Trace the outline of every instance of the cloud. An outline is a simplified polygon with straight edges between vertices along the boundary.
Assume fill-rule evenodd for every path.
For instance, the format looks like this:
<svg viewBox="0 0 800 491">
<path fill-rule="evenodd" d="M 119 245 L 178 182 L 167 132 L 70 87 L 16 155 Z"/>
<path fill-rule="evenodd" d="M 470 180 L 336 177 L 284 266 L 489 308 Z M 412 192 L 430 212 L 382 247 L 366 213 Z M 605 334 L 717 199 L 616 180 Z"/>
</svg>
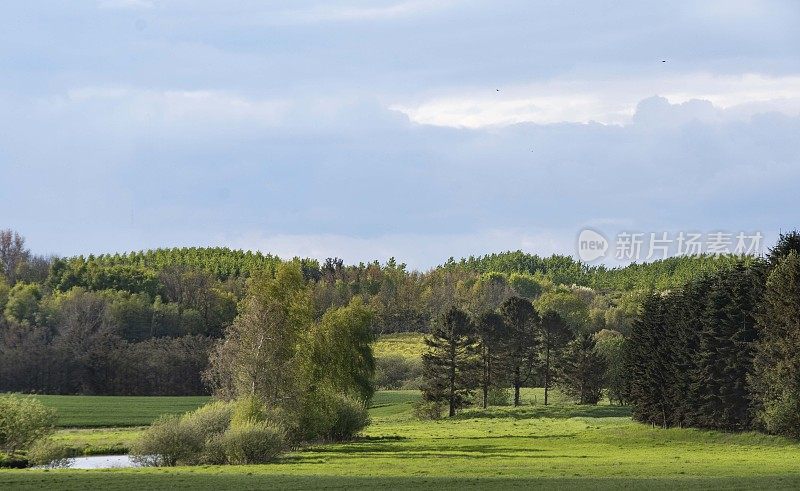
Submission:
<svg viewBox="0 0 800 491">
<path fill-rule="evenodd" d="M 725 111 L 714 116 L 746 118 L 757 112 L 776 111 L 792 115 L 800 114 L 800 76 L 771 77 L 755 74 L 736 76 L 716 76 L 708 74 L 694 74 L 674 77 L 602 80 L 555 80 L 543 83 L 498 88 L 488 87 L 466 91 L 454 89 L 459 95 L 437 97 L 415 104 L 395 104 L 393 108 L 408 115 L 411 120 L 421 124 L 473 128 L 529 122 L 541 124 L 596 121 L 606 124 L 625 124 L 630 122 L 636 111 L 636 104 L 644 98 L 658 93 L 672 103 L 684 103 L 694 100 L 703 100 Z M 707 111 L 702 117 L 711 117 Z"/>
</svg>

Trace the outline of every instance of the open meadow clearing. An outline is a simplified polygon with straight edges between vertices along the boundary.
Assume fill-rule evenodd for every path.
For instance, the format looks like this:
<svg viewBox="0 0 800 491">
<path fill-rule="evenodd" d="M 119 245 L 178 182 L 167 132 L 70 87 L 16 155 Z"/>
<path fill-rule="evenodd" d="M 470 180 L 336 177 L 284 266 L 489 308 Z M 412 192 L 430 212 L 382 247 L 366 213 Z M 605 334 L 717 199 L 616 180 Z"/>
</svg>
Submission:
<svg viewBox="0 0 800 491">
<path fill-rule="evenodd" d="M 3 470 L 0 474 L 0 488 L 117 489 L 148 488 L 204 489 L 274 487 L 296 489 L 313 487 L 368 488 L 387 486 L 410 488 L 507 487 L 538 487 L 609 488 L 632 487 L 665 488 L 685 487 L 720 488 L 795 488 L 800 485 L 800 445 L 791 440 L 753 433 L 733 434 L 692 429 L 658 429 L 630 421 L 629 408 L 605 405 L 578 406 L 559 401 L 547 407 L 541 405 L 541 389 L 525 390 L 525 406 L 467 410 L 453 419 L 420 422 L 412 415 L 412 404 L 420 395 L 414 391 L 382 391 L 377 394 L 371 410 L 372 423 L 358 440 L 347 443 L 310 445 L 285 455 L 278 463 L 263 465 L 91 470 Z M 75 442 L 95 435 L 97 442 L 122 451 L 140 429 L 60 430 L 58 439 Z M 164 412 L 175 406 L 165 403 Z"/>
</svg>

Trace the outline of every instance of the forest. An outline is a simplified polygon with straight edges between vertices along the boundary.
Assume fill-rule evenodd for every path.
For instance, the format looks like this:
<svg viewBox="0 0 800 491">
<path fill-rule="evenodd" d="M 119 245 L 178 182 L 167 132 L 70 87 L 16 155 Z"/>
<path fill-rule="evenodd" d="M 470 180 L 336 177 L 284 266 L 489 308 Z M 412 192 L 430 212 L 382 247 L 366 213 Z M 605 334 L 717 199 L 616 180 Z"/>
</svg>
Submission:
<svg viewBox="0 0 800 491">
<path fill-rule="evenodd" d="M 192 395 L 210 392 L 201 374 L 208 369 L 209 354 L 239 313 L 253 277 L 274 275 L 276 266 L 289 260 L 298 264 L 310 294 L 314 319 L 320 319 L 329 308 L 345 306 L 357 297 L 373 312 L 370 328 L 374 334 L 401 332 L 431 333 L 439 318 L 455 305 L 476 318 L 513 297 L 529 300 L 540 312 L 554 311 L 576 332 L 591 334 L 605 330 L 628 335 L 641 301 L 649 293 L 673 288 L 705 273 L 719 270 L 739 262 L 741 258 L 704 256 L 675 258 L 618 268 L 587 266 L 568 256 L 541 257 L 518 251 L 453 260 L 424 272 L 412 271 L 395 260 L 348 265 L 336 257 L 321 261 L 299 258 L 284 260 L 268 254 L 222 248 L 175 248 L 82 257 L 44 257 L 31 254 L 22 234 L 6 229 L 0 236 L 0 391 L 61 394 L 149 395 Z"/>
</svg>

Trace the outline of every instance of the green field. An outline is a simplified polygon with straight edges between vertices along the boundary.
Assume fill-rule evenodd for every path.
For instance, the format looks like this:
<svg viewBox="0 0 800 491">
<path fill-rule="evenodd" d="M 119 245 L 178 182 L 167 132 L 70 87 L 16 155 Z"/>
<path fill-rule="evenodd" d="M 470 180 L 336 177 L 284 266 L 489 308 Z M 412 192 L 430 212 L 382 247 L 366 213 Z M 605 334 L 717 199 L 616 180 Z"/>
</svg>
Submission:
<svg viewBox="0 0 800 491">
<path fill-rule="evenodd" d="M 194 409 L 208 402 L 210 398 L 206 396 L 186 397 L 101 396 L 36 395 L 45 405 L 55 408 L 58 412 L 58 427 L 79 428 L 119 427 L 148 425 L 159 416 L 163 414 L 180 414 Z"/>
<path fill-rule="evenodd" d="M 386 391 L 377 393 L 371 412 L 373 422 L 362 439 L 351 443 L 315 445 L 294 451 L 275 464 L 241 467 L 211 466 L 161 469 L 57 470 L 0 470 L 0 489 L 24 487 L 35 488 L 83 489 L 89 487 L 104 489 L 178 488 L 182 489 L 267 488 L 374 488 L 383 486 L 409 488 L 514 487 L 627 488 L 800 488 L 800 445 L 795 441 L 753 433 L 735 434 L 689 429 L 657 429 L 630 421 L 628 408 L 604 405 L 592 407 L 561 403 L 546 407 L 531 401 L 541 401 L 541 390 L 531 389 L 524 391 L 526 406 L 468 410 L 453 419 L 425 422 L 414 419 L 410 410 L 419 393 L 412 391 Z M 96 438 L 105 444 L 133 439 L 139 429 L 97 430 Z M 91 430 L 63 430 L 58 437 L 70 442 L 91 435 Z M 175 404 L 164 404 L 174 412 Z"/>
<path fill-rule="evenodd" d="M 408 332 L 406 333 L 398 333 L 381 335 L 373 344 L 374 355 L 378 358 L 395 355 L 399 355 L 408 358 L 420 358 L 426 349 L 423 339 L 425 334 Z"/>
</svg>

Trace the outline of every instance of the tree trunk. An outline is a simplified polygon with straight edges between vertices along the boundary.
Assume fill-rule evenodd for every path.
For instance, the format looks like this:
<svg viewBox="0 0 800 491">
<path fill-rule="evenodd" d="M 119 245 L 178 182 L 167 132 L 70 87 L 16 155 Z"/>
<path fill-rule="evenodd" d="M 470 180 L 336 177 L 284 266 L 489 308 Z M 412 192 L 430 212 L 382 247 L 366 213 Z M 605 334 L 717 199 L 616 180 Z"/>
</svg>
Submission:
<svg viewBox="0 0 800 491">
<path fill-rule="evenodd" d="M 483 407 L 485 410 L 488 406 L 488 394 L 490 383 L 490 379 L 491 369 L 490 365 L 491 363 L 488 353 L 485 357 L 484 369 L 483 384 Z"/>
<path fill-rule="evenodd" d="M 544 396 L 544 405 L 548 405 L 548 392 L 549 386 L 550 364 L 550 350 L 549 343 L 546 347 L 546 356 L 545 373 Z"/>
<path fill-rule="evenodd" d="M 521 385 L 520 368 L 516 366 L 515 370 L 514 385 L 514 406 L 520 406 L 520 389 Z"/>
<path fill-rule="evenodd" d="M 452 340 L 450 348 L 451 352 L 450 354 L 451 360 L 450 372 L 449 403 L 449 416 L 451 417 L 455 415 L 455 386 L 456 364 L 456 349 L 455 344 Z"/>
</svg>

